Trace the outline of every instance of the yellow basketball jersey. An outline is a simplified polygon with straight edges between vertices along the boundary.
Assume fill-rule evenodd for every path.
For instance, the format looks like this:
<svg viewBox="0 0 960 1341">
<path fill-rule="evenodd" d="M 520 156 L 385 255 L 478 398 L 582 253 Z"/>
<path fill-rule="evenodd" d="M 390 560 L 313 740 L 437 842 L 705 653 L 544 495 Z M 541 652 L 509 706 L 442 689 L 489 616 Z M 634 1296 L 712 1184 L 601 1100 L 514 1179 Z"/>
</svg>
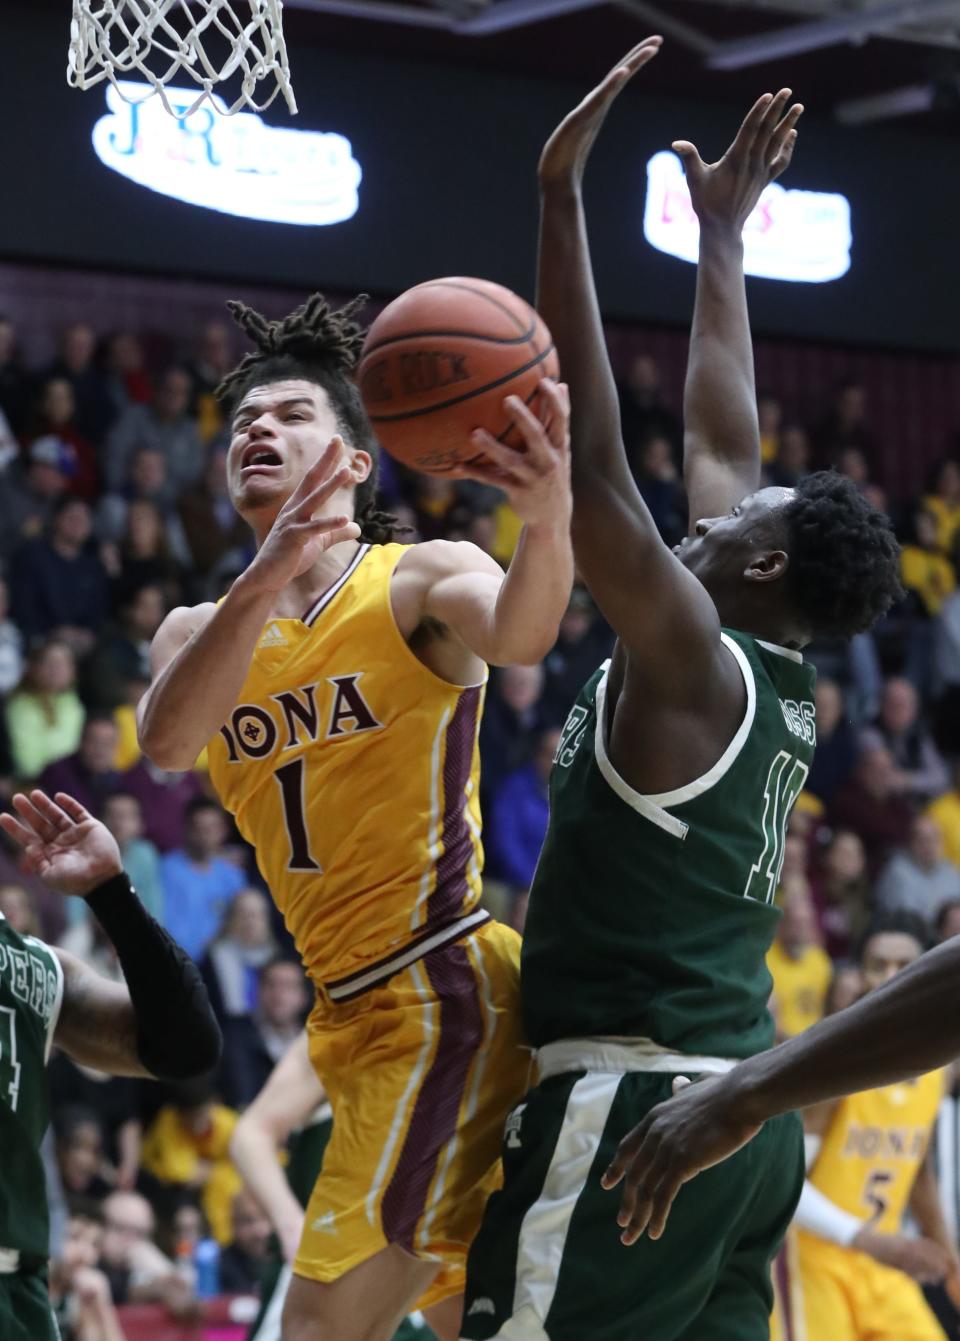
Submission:
<svg viewBox="0 0 960 1341">
<path fill-rule="evenodd" d="M 477 908 L 481 887 L 478 730 L 485 684 L 461 688 L 442 681 L 418 660 L 398 630 L 390 600 L 391 576 L 408 545 L 362 546 L 340 577 L 302 618 L 274 618 L 265 625 L 236 707 L 209 747 L 209 773 L 222 803 L 235 816 L 240 833 L 256 848 L 258 864 L 312 978 L 336 1001 L 357 994 L 379 978 L 381 963 L 427 947 L 465 917 L 471 926 L 487 916 Z"/>
<path fill-rule="evenodd" d="M 842 1209 L 855 1216 L 870 1219 L 875 1230 L 888 1233 L 897 1233 L 918 1170 L 923 1161 L 944 1089 L 945 1072 L 941 1070 L 928 1074 L 913 1082 L 905 1082 L 849 1096 L 839 1104 L 809 1176 L 814 1185 Z"/>
</svg>

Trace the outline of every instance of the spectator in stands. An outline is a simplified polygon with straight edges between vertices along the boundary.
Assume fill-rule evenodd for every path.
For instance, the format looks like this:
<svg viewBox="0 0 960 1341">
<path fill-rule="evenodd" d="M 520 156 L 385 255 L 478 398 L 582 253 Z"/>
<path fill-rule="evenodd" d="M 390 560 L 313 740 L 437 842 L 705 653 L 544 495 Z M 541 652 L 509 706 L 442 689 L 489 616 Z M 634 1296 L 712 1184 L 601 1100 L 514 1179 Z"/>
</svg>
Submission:
<svg viewBox="0 0 960 1341">
<path fill-rule="evenodd" d="M 835 681 L 824 676 L 817 679 L 815 695 L 817 746 L 812 767 L 806 783 L 806 790 L 827 805 L 840 787 L 846 783 L 856 763 L 858 742 L 846 716 L 844 696 L 840 687 Z"/>
<path fill-rule="evenodd" d="M 941 905 L 949 900 L 960 899 L 960 870 L 944 858 L 940 831 L 933 819 L 920 815 L 913 822 L 908 845 L 894 853 L 879 876 L 874 891 L 876 905 L 880 911 L 906 910 L 917 914 L 929 922 L 933 921 Z"/>
<path fill-rule="evenodd" d="M 150 680 L 150 647 L 153 637 L 167 613 L 167 600 L 163 588 L 155 583 L 141 586 L 119 586 L 116 593 L 117 619 L 105 628 L 94 652 L 85 665 L 83 679 L 86 703 L 111 710 L 127 701 L 130 680 Z"/>
<path fill-rule="evenodd" d="M 247 888 L 240 891 L 227 905 L 218 934 L 210 943 L 200 961 L 200 969 L 214 1011 L 221 1022 L 227 1017 L 248 1015 L 257 1008 L 259 974 L 264 965 L 276 957 L 277 947 L 273 934 L 268 899 L 259 889 Z"/>
<path fill-rule="evenodd" d="M 151 585 L 161 586 L 165 593 L 168 606 L 174 605 L 179 597 L 182 569 L 168 541 L 161 511 L 155 504 L 146 500 L 135 500 L 128 507 L 125 532 L 111 561 L 111 577 L 126 590 Z"/>
<path fill-rule="evenodd" d="M 864 983 L 859 965 L 852 960 L 840 960 L 833 963 L 833 973 L 826 997 L 824 1014 L 828 1016 L 855 1003 L 864 993 Z"/>
<path fill-rule="evenodd" d="M 928 807 L 926 813 L 938 827 L 945 857 L 960 870 L 960 758 L 956 758 L 953 765 L 952 786 L 947 790 Z"/>
<path fill-rule="evenodd" d="M 792 424 L 783 428 L 775 459 L 770 464 L 767 470 L 767 477 L 771 485 L 786 488 L 794 488 L 804 476 L 810 473 L 811 465 L 811 452 L 809 440 L 806 430 L 800 425 Z"/>
<path fill-rule="evenodd" d="M 174 504 L 173 492 L 169 482 L 166 457 L 156 447 L 144 446 L 135 450 L 129 460 L 127 481 L 121 491 L 107 493 L 100 501 L 97 511 L 96 532 L 99 539 L 111 545 L 120 543 L 126 533 L 130 509 L 136 502 L 145 501 L 154 505 L 161 514 L 166 540 L 171 554 L 179 564 L 188 564 L 190 560 L 189 551 Z"/>
<path fill-rule="evenodd" d="M 782 904 L 782 917 L 778 925 L 775 939 L 767 956 L 767 965 L 772 977 L 777 1009 L 778 1040 L 795 1036 L 822 1017 L 832 972 L 831 961 L 821 945 L 815 907 L 805 877 L 794 875 L 784 890 Z"/>
<path fill-rule="evenodd" d="M 57 502 L 66 494 L 70 481 L 69 464 L 57 439 L 45 438 L 33 442 L 25 451 L 22 460 L 13 462 L 0 476 L 0 559 L 6 562 L 22 543 L 40 537 L 48 529 Z"/>
<path fill-rule="evenodd" d="M 164 904 L 159 855 L 154 844 L 144 837 L 144 824 L 141 804 L 136 796 L 124 791 L 114 791 L 104 802 L 101 818 L 117 842 L 120 849 L 122 863 L 141 901 L 155 919 L 164 924 Z"/>
<path fill-rule="evenodd" d="M 152 382 L 144 367 L 143 347 L 138 336 L 134 332 L 121 330 L 109 335 L 102 343 L 99 355 L 106 391 L 111 404 L 112 416 L 114 420 L 132 404 L 148 404 L 153 398 L 154 392 Z"/>
<path fill-rule="evenodd" d="M 124 982 L 123 973 L 113 944 L 98 921 L 87 914 L 86 906 L 81 903 L 79 913 L 73 912 L 73 904 L 80 901 L 71 900 L 68 906 L 68 926 L 58 939 L 58 945 L 109 981 Z"/>
<path fill-rule="evenodd" d="M 146 1198 L 134 1191 L 115 1191 L 103 1202 L 104 1226 L 100 1265 L 110 1284 L 112 1300 L 116 1305 L 150 1302 L 162 1303 L 175 1314 L 190 1311 L 194 1301 L 191 1289 L 176 1272 L 174 1265 L 160 1250 L 154 1241 L 156 1222 L 154 1212 Z"/>
<path fill-rule="evenodd" d="M 960 531 L 960 460 L 951 456 L 941 461 L 932 472 L 929 489 L 923 500 L 923 507 L 934 516 L 937 527 L 937 538 L 940 549 L 945 556 L 952 556 L 957 536 Z"/>
<path fill-rule="evenodd" d="M 270 1222 L 257 1201 L 247 1189 L 242 1189 L 235 1195 L 231 1208 L 231 1240 L 220 1256 L 220 1291 L 225 1294 L 258 1294 L 262 1271 L 267 1260 L 271 1231 Z"/>
<path fill-rule="evenodd" d="M 935 924 L 936 939 L 938 944 L 960 934 L 960 900 L 952 900 L 940 905 Z"/>
<path fill-rule="evenodd" d="M 253 543 L 251 530 L 236 511 L 230 499 L 227 487 L 225 451 L 215 446 L 209 453 L 203 479 L 181 495 L 178 504 L 178 515 L 189 562 L 197 578 L 201 600 L 204 592 L 213 590 L 219 574 L 227 567 L 234 569 L 243 565 L 245 556 L 252 553 Z"/>
<path fill-rule="evenodd" d="M 869 891 L 866 856 L 863 843 L 857 834 L 848 830 L 838 829 L 823 852 L 813 874 L 811 887 L 824 946 L 833 959 L 848 955 L 856 938 L 867 920 Z"/>
<path fill-rule="evenodd" d="M 19 884 L 6 883 L 0 885 L 0 913 L 14 931 L 21 935 L 40 937 L 41 930 L 35 906 L 28 890 Z"/>
<path fill-rule="evenodd" d="M 92 516 L 88 504 L 80 499 L 67 496 L 57 500 L 48 536 L 22 544 L 13 556 L 10 579 L 12 617 L 28 639 L 56 632 L 73 646 L 78 655 L 86 655 L 93 647 L 107 613 L 107 580 L 104 566 L 88 546 L 92 535 Z"/>
<path fill-rule="evenodd" d="M 901 547 L 901 576 L 904 587 L 915 595 L 918 611 L 931 618 L 939 614 L 946 599 L 956 587 L 956 577 L 952 564 L 939 547 L 937 518 L 927 507 L 920 507 L 913 516 L 911 538 Z"/>
<path fill-rule="evenodd" d="M 900 773 L 889 750 L 885 746 L 867 741 L 864 745 L 852 776 L 835 794 L 828 813 L 834 826 L 852 830 L 860 837 L 866 850 L 869 874 L 874 878 L 893 850 L 907 841 L 913 817 L 913 809 L 905 797 Z"/>
<path fill-rule="evenodd" d="M 111 715 L 102 713 L 90 713 L 84 723 L 77 751 L 48 765 L 40 776 L 38 785 L 53 797 L 58 791 L 70 794 L 95 816 L 101 816 L 107 797 L 119 787 L 119 774 L 114 766 L 119 732 Z"/>
<path fill-rule="evenodd" d="M 545 683 L 543 694 L 543 718 L 552 725 L 563 726 L 579 690 L 604 659 L 610 655 L 613 643 L 612 632 L 600 615 L 589 593 L 583 587 L 574 587 L 567 610 L 561 620 L 557 642 L 544 661 Z"/>
<path fill-rule="evenodd" d="M 0 576 L 0 695 L 6 695 L 19 684 L 23 676 L 24 664 L 24 645 L 22 633 L 15 623 L 8 617 L 9 605 L 9 591 L 6 581 Z"/>
<path fill-rule="evenodd" d="M 553 760 L 560 738 L 560 729 L 550 727 L 538 734 L 529 763 L 503 777 L 494 795 L 490 817 L 488 845 L 492 874 L 504 880 L 519 894 L 529 890 L 545 835 L 549 816 L 548 785 Z"/>
<path fill-rule="evenodd" d="M 121 775 L 121 789 L 133 795 L 140 802 L 144 823 L 144 834 L 163 854 L 179 847 L 184 843 L 187 811 L 190 804 L 202 796 L 203 788 L 195 772 L 172 773 L 158 768 L 142 756 L 135 765 Z"/>
<path fill-rule="evenodd" d="M 480 727 L 481 779 L 481 793 L 486 811 L 503 777 L 526 762 L 534 736 L 546 723 L 543 700 L 545 674 L 542 664 L 532 666 L 511 665 L 494 672 Z"/>
<path fill-rule="evenodd" d="M 196 422 L 189 410 L 193 382 L 188 371 L 172 366 L 162 376 L 151 406 L 134 405 L 128 408 L 112 428 L 107 439 L 105 453 L 105 472 L 107 485 L 112 491 L 121 492 L 127 478 L 130 459 L 138 448 L 153 447 L 166 458 L 168 481 L 175 496 L 195 481 L 203 469 L 204 453 Z"/>
<path fill-rule="evenodd" d="M 76 1104 L 65 1104 L 56 1111 L 54 1125 L 57 1165 L 66 1196 L 85 1196 L 100 1197 L 109 1189 L 101 1176 L 103 1160 L 103 1129 L 100 1115 L 94 1107 Z"/>
<path fill-rule="evenodd" d="M 189 366 L 193 384 L 193 412 L 197 418 L 200 435 L 204 443 L 208 443 L 224 427 L 223 415 L 215 395 L 216 388 L 226 375 L 234 368 L 236 361 L 231 330 L 225 322 L 213 319 L 205 324 L 201 332 L 196 354 Z"/>
<path fill-rule="evenodd" d="M 661 537 L 667 545 L 673 547 L 681 541 L 686 533 L 687 510 L 686 497 L 677 467 L 673 459 L 670 441 L 665 436 L 654 436 L 642 443 L 631 456 L 631 467 L 638 487 Z"/>
<path fill-rule="evenodd" d="M 866 455 L 858 446 L 845 446 L 839 450 L 836 457 L 835 466 L 838 472 L 848 477 L 857 487 L 861 493 L 865 493 L 872 484 L 869 464 Z"/>
<path fill-rule="evenodd" d="M 172 1206 L 181 1202 L 184 1193 L 199 1192 L 202 1207 L 215 1237 L 223 1245 L 230 1240 L 230 1208 L 234 1196 L 241 1186 L 241 1181 L 229 1158 L 229 1141 L 237 1119 L 235 1112 L 218 1101 L 209 1080 L 201 1079 L 171 1087 L 170 1100 L 160 1109 L 145 1136 L 142 1159 L 143 1170 L 158 1182 L 160 1199 Z"/>
<path fill-rule="evenodd" d="M 220 1071 L 221 1088 L 227 1102 L 242 1109 L 256 1097 L 273 1068 L 301 1032 L 309 1003 L 306 978 L 300 963 L 287 959 L 273 959 L 260 969 L 257 1007 L 251 1015 L 228 1018 L 223 1025 L 224 1042 Z"/>
<path fill-rule="evenodd" d="M 891 677 L 884 687 L 879 719 L 875 726 L 862 734 L 861 744 L 864 749 L 886 748 L 892 757 L 894 768 L 892 785 L 894 792 L 912 803 L 921 804 L 942 793 L 949 784 L 948 772 L 930 733 L 920 717 L 920 700 L 916 689 L 907 679 Z"/>
<path fill-rule="evenodd" d="M 625 379 L 618 383 L 623 437 L 629 453 L 632 447 L 654 436 L 664 436 L 671 444 L 675 455 L 679 455 L 681 443 L 681 429 L 679 416 L 666 405 L 661 383 L 660 369 L 654 358 L 641 353 L 632 360 Z"/>
<path fill-rule="evenodd" d="M 28 441 L 39 441 L 50 439 L 57 441 L 68 467 L 70 492 L 91 502 L 96 496 L 98 491 L 98 473 L 96 457 L 93 446 L 81 432 L 75 418 L 76 402 L 71 382 L 65 378 L 53 377 L 41 384 Z"/>
<path fill-rule="evenodd" d="M 75 689 L 76 673 L 74 654 L 70 646 L 60 638 L 50 638 L 34 650 L 29 659 L 23 682 L 6 703 L 6 718 L 15 772 L 18 778 L 25 781 L 35 779 L 48 764 L 73 752 L 79 744 L 85 712 Z"/>
<path fill-rule="evenodd" d="M 18 344 L 15 326 L 8 316 L 0 314 L 0 407 L 14 433 L 18 435 L 25 432 L 32 389 L 32 378 L 24 367 Z"/>
<path fill-rule="evenodd" d="M 823 464 L 835 462 L 842 449 L 850 447 L 858 448 L 868 460 L 873 457 L 874 439 L 868 424 L 868 403 L 866 389 L 858 382 L 846 381 L 837 388 L 830 408 L 817 427 L 815 437 L 819 455 Z"/>
<path fill-rule="evenodd" d="M 45 379 L 63 379 L 69 384 L 76 404 L 77 425 L 81 433 L 93 443 L 99 445 L 113 418 L 113 406 L 106 381 L 95 361 L 96 338 L 92 329 L 84 323 L 76 322 L 66 327 L 62 334 L 57 357 L 45 372 Z"/>
<path fill-rule="evenodd" d="M 55 1049 L 48 1071 L 51 1105 L 54 1116 L 68 1113 L 95 1114 L 98 1121 L 98 1145 L 97 1184 L 103 1191 L 114 1188 L 128 1189 L 135 1186 L 139 1170 L 142 1133 L 138 1103 L 138 1082 L 130 1077 L 112 1076 L 78 1065 L 64 1052 Z"/>
<path fill-rule="evenodd" d="M 70 1213 L 62 1246 L 59 1253 L 51 1263 L 49 1280 L 50 1300 L 61 1336 L 67 1341 L 124 1341 L 124 1334 L 112 1299 L 109 1281 L 97 1265 L 101 1254 L 104 1226 L 103 1212 L 95 1202 L 86 1198 L 77 1202 Z"/>
<path fill-rule="evenodd" d="M 189 954 L 198 959 L 220 924 L 227 905 L 246 883 L 243 872 L 223 856 L 228 830 L 226 815 L 214 800 L 199 798 L 188 804 L 183 848 L 168 852 L 161 861 L 161 878 L 164 895 L 166 929 Z"/>
<path fill-rule="evenodd" d="M 938 746 L 945 752 L 960 757 L 960 591 L 955 591 L 946 600 L 935 622 L 932 651 L 932 686 L 936 699 L 934 714 Z"/>
<path fill-rule="evenodd" d="M 779 454 L 783 421 L 783 407 L 779 398 L 768 391 L 759 393 L 757 406 L 759 431 L 761 448 L 761 464 L 766 467 L 770 466 Z"/>
</svg>

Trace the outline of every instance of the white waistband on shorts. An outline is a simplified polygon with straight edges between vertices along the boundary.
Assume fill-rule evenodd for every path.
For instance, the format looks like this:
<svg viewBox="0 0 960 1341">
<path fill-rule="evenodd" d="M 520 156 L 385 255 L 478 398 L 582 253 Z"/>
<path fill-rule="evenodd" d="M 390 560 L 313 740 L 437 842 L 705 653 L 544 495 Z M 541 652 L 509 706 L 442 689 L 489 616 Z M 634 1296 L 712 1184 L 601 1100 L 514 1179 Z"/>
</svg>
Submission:
<svg viewBox="0 0 960 1341">
<path fill-rule="evenodd" d="M 721 1074 L 731 1070 L 738 1063 L 734 1060 L 708 1056 L 687 1055 L 666 1049 L 648 1039 L 610 1038 L 584 1038 L 559 1040 L 546 1045 L 535 1052 L 541 1080 L 570 1071 L 584 1071 L 615 1074 L 642 1072 L 677 1074 Z"/>
<path fill-rule="evenodd" d="M 20 1255 L 19 1251 L 0 1247 L 0 1275 L 11 1274 L 15 1273 L 19 1270 L 20 1260 Z"/>
</svg>

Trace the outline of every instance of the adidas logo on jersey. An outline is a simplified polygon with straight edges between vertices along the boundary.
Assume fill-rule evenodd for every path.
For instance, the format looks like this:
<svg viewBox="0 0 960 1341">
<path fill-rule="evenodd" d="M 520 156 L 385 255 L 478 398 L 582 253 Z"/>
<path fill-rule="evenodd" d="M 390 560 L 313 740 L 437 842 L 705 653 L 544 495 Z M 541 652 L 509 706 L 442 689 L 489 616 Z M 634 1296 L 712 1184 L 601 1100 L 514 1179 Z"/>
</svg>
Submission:
<svg viewBox="0 0 960 1341">
<path fill-rule="evenodd" d="M 496 1311 L 494 1303 L 492 1299 L 485 1297 L 479 1297 L 473 1301 L 467 1312 L 467 1317 L 480 1314 L 486 1314 L 495 1315 Z"/>
<path fill-rule="evenodd" d="M 310 1228 L 315 1232 L 321 1232 L 336 1235 L 337 1231 L 335 1220 L 335 1215 L 331 1210 L 316 1218 Z"/>
<path fill-rule="evenodd" d="M 283 646 L 287 645 L 288 641 L 281 631 L 278 625 L 274 621 L 264 633 L 260 641 L 259 647 Z"/>
</svg>

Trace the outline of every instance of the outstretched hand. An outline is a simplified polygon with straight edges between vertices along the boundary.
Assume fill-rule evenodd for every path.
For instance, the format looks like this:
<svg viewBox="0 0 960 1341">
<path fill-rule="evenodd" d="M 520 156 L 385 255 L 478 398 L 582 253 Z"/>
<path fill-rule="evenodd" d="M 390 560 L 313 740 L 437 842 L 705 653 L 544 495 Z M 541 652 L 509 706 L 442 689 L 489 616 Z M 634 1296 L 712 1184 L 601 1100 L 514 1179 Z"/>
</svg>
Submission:
<svg viewBox="0 0 960 1341">
<path fill-rule="evenodd" d="M 659 52 L 663 38 L 652 35 L 636 46 L 610 71 L 602 82 L 572 111 L 567 115 L 550 137 L 541 155 L 538 172 L 541 188 L 557 185 L 580 185 L 591 148 L 613 102 L 631 78 Z"/>
<path fill-rule="evenodd" d="M 677 1078 L 674 1097 L 654 1107 L 644 1120 L 623 1139 L 601 1182 L 607 1190 L 624 1183 L 618 1220 L 624 1245 L 633 1245 L 646 1230 L 652 1240 L 661 1237 L 673 1202 L 683 1184 L 736 1152 L 759 1132 L 760 1125 L 743 1117 L 727 1077 L 716 1077 L 689 1084 Z"/>
<path fill-rule="evenodd" d="M 0 827 L 23 848 L 25 868 L 54 890 L 67 895 L 86 896 L 102 883 L 123 871 L 118 845 L 109 830 L 70 795 L 58 792 L 53 801 L 41 789 L 33 789 L 29 795 L 18 793 L 12 798 L 16 816 L 8 813 L 0 814 Z"/>
<path fill-rule="evenodd" d="M 785 88 L 775 95 L 764 93 L 747 115 L 730 147 L 717 163 L 704 164 L 696 147 L 688 141 L 678 140 L 671 145 L 683 162 L 693 205 L 701 224 L 727 225 L 741 231 L 765 188 L 785 171 L 791 160 L 797 137 L 796 127 L 804 108 L 800 103 L 786 108 L 793 91 Z"/>
</svg>

